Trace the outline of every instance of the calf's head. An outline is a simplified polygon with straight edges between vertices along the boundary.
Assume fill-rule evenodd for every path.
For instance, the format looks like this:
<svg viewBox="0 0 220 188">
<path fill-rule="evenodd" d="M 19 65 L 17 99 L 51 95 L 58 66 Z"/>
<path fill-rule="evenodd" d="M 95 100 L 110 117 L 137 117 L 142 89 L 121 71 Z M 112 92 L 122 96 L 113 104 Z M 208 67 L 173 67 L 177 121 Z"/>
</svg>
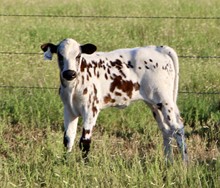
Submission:
<svg viewBox="0 0 220 188">
<path fill-rule="evenodd" d="M 71 81 L 77 76 L 77 72 L 79 71 L 79 64 L 81 56 L 82 53 L 89 54 L 93 54 L 96 50 L 96 46 L 92 44 L 89 44 L 81 45 L 74 40 L 72 39 L 65 39 L 62 41 L 57 45 L 55 45 L 51 43 L 46 43 L 42 45 L 41 44 L 41 48 L 44 52 L 44 58 L 48 60 L 51 60 L 54 53 L 56 53 L 58 57 L 58 63 L 60 70 L 60 75 L 62 80 Z"/>
</svg>

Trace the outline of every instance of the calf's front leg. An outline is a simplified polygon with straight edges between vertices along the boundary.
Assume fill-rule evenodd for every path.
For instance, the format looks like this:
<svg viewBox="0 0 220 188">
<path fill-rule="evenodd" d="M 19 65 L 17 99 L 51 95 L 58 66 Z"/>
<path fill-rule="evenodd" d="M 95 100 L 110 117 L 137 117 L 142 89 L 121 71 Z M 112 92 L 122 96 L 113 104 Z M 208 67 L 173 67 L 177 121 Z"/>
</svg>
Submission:
<svg viewBox="0 0 220 188">
<path fill-rule="evenodd" d="M 71 152 L 74 142 L 76 135 L 77 125 L 78 121 L 78 117 L 74 116 L 68 109 L 65 105 L 64 108 L 64 138 L 63 142 L 65 147 L 67 148 L 67 152 Z"/>
<path fill-rule="evenodd" d="M 90 150 L 91 138 L 92 132 L 92 128 L 89 130 L 85 130 L 83 127 L 82 135 L 80 139 L 79 146 L 82 151 L 83 157 L 83 158 L 87 158 L 88 154 Z"/>
<path fill-rule="evenodd" d="M 91 113 L 91 112 L 87 114 L 86 113 L 84 118 L 83 116 L 84 123 L 83 121 L 83 128 L 82 135 L 80 139 L 79 145 L 81 150 L 82 150 L 83 154 L 83 158 L 87 158 L 88 154 L 90 150 L 91 139 L 93 127 L 95 126 L 96 122 L 99 112 L 98 110 L 94 112 L 97 112 L 95 113 Z"/>
</svg>

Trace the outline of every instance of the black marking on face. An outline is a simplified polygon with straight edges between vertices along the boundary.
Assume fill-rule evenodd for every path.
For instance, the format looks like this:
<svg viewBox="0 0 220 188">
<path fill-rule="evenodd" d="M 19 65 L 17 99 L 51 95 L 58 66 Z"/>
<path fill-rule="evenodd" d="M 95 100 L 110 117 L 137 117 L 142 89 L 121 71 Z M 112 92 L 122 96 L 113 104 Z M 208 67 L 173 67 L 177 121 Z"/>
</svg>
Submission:
<svg viewBox="0 0 220 188">
<path fill-rule="evenodd" d="M 57 53 L 58 59 L 58 64 L 61 71 L 63 70 L 64 66 L 64 59 L 62 55 L 61 56 L 60 52 Z"/>
</svg>

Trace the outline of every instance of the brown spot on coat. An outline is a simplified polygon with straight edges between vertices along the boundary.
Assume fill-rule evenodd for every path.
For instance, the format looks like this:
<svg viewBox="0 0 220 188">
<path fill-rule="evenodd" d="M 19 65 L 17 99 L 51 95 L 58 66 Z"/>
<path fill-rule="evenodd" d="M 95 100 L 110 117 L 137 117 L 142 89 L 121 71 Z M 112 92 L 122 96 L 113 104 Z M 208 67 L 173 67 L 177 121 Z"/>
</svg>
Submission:
<svg viewBox="0 0 220 188">
<path fill-rule="evenodd" d="M 96 67 L 94 67 L 94 74 L 96 77 Z"/>
<path fill-rule="evenodd" d="M 98 111 L 96 107 L 93 105 L 92 110 L 93 114 L 93 118 L 97 113 Z"/>
<path fill-rule="evenodd" d="M 137 81 L 135 84 L 134 82 L 134 87 L 135 91 L 139 90 L 140 89 L 140 85 Z"/>
<path fill-rule="evenodd" d="M 83 58 L 82 57 L 81 64 L 80 68 L 81 72 L 85 72 L 84 71 L 87 66 L 87 63 L 85 59 Z"/>
<path fill-rule="evenodd" d="M 84 85 L 84 76 L 82 76 L 82 85 Z"/>
<path fill-rule="evenodd" d="M 86 87 L 83 91 L 83 95 L 86 95 L 88 91 L 88 89 Z"/>
<path fill-rule="evenodd" d="M 131 63 L 131 61 L 128 61 L 128 68 L 134 68 L 134 67 Z"/>
<path fill-rule="evenodd" d="M 110 69 L 108 67 L 107 72 L 109 75 L 110 73 Z"/>
<path fill-rule="evenodd" d="M 90 78 L 91 77 L 92 77 L 91 73 L 89 69 L 90 67 L 88 65 L 87 72 Z"/>
<path fill-rule="evenodd" d="M 115 95 L 117 96 L 121 96 L 123 95 L 119 92 L 115 92 Z"/>
<path fill-rule="evenodd" d="M 105 79 L 108 80 L 108 76 L 106 72 L 105 75 Z"/>
<path fill-rule="evenodd" d="M 104 103 L 106 103 L 106 104 L 110 102 L 111 101 L 111 97 L 109 93 L 108 95 L 104 97 Z"/>
<path fill-rule="evenodd" d="M 131 80 L 127 81 L 129 80 L 123 80 L 121 76 L 118 76 L 116 75 L 113 80 L 113 81 L 110 86 L 110 91 L 113 92 L 114 92 L 114 91 L 116 88 L 120 90 L 121 90 L 126 93 L 129 98 L 133 97 L 132 96 L 132 92 L 134 88 L 136 91 L 138 87 L 139 89 L 139 84 L 135 83 L 135 85 Z"/>
<path fill-rule="evenodd" d="M 125 73 L 121 70 L 119 70 L 119 71 L 124 78 L 126 78 L 126 77 Z"/>
<path fill-rule="evenodd" d="M 95 95 L 97 95 L 97 89 L 94 83 L 93 86 Z"/>
<path fill-rule="evenodd" d="M 90 92 L 89 99 L 89 103 L 91 103 L 91 99 L 92 95 Z"/>
<path fill-rule="evenodd" d="M 109 103 L 114 103 L 116 100 L 111 97 L 109 93 L 108 95 L 104 97 L 104 101 L 106 104 Z"/>
<path fill-rule="evenodd" d="M 116 62 L 110 61 L 111 66 L 113 66 L 113 68 L 116 64 Z"/>
</svg>

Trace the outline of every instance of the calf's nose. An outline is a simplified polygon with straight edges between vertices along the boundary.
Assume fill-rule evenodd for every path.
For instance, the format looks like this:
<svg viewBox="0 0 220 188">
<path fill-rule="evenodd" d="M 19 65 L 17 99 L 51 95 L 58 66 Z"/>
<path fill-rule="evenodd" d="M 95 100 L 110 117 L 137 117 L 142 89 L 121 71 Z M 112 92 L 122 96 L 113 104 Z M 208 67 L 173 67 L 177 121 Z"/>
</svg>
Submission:
<svg viewBox="0 0 220 188">
<path fill-rule="evenodd" d="M 76 76 L 76 72 L 72 70 L 67 70 L 63 72 L 63 78 L 69 81 L 73 80 Z"/>
</svg>

